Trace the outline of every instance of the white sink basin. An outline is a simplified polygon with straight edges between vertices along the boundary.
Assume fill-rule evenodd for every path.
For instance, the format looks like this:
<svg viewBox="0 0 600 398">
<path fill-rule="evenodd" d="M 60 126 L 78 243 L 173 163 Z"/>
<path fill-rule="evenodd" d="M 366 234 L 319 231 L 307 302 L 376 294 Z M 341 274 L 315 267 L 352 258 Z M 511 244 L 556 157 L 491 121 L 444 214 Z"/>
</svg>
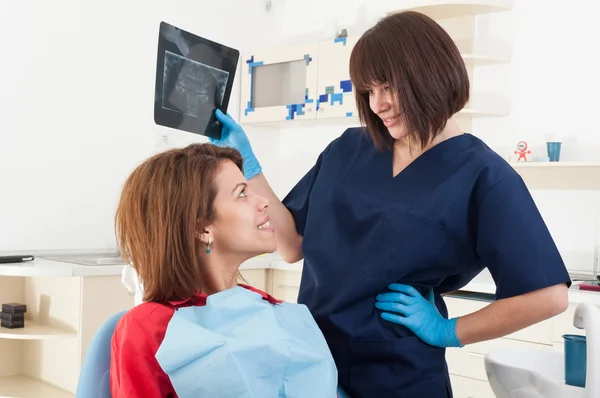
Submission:
<svg viewBox="0 0 600 398">
<path fill-rule="evenodd" d="M 498 349 L 492 350 L 485 355 L 485 365 L 488 378 L 492 389 L 497 398 L 587 398 L 600 397 L 600 310 L 595 306 L 589 303 L 581 303 L 576 310 L 573 324 L 580 329 L 586 328 L 587 362 L 586 387 L 582 388 L 566 385 L 564 379 L 564 354 L 559 352 L 525 349 Z"/>
<path fill-rule="evenodd" d="M 548 351 L 521 349 L 497 349 L 489 352 L 484 359 L 489 382 L 493 391 L 498 398 L 585 398 L 583 388 L 566 385 L 564 381 L 564 357 L 562 353 Z"/>
</svg>

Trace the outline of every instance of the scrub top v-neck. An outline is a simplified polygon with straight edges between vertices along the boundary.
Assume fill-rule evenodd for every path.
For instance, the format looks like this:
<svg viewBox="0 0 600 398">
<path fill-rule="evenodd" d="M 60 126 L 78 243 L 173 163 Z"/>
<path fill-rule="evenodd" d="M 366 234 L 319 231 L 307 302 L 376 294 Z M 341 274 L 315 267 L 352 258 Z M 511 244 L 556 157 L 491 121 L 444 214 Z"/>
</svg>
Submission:
<svg viewBox="0 0 600 398">
<path fill-rule="evenodd" d="M 369 136 L 358 128 L 348 130 L 321 153 L 315 165 L 282 201 L 294 217 L 298 233 L 303 236 L 304 266 L 298 302 L 307 305 L 325 336 L 338 367 L 340 384 L 352 397 L 452 397 L 445 357 L 445 349 L 428 345 L 404 327 L 383 320 L 374 306 L 376 296 L 394 282 L 411 285 L 423 293 L 433 287 L 439 312 L 447 318 L 447 311 L 440 294 L 461 288 L 487 266 L 497 285 L 497 299 L 515 296 L 560 283 L 570 283 L 569 275 L 546 226 L 520 176 L 501 158 L 476 137 L 465 134 L 443 141 L 422 154 L 397 175 L 392 174 L 392 151 L 378 151 Z"/>
</svg>

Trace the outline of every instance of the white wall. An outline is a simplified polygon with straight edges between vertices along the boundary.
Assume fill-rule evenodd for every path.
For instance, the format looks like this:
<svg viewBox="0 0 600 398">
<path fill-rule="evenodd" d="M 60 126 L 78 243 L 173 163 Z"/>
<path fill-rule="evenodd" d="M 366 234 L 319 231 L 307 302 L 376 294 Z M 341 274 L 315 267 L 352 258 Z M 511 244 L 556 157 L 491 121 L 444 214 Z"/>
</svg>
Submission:
<svg viewBox="0 0 600 398">
<path fill-rule="evenodd" d="M 6 61 L 0 64 L 3 81 L 0 126 L 0 251 L 114 247 L 112 223 L 115 202 L 122 180 L 137 162 L 156 150 L 155 134 L 167 132 L 172 145 L 179 146 L 198 138 L 154 125 L 152 111 L 158 23 L 163 20 L 240 49 L 242 53 L 267 46 L 294 43 L 321 38 L 330 20 L 336 17 L 340 28 L 347 28 L 351 35 L 360 34 L 387 10 L 400 7 L 407 1 L 327 0 L 275 0 L 272 13 L 263 13 L 260 0 L 227 0 L 220 2 L 178 0 L 81 2 L 76 0 L 26 0 L 16 1 L 0 0 L 0 32 Z M 519 139 L 527 139 L 534 148 L 539 148 L 549 134 L 564 138 L 563 160 L 600 160 L 600 134 L 595 120 L 600 103 L 596 96 L 600 89 L 597 71 L 598 5 L 588 0 L 555 1 L 515 0 L 514 11 L 480 17 L 478 28 L 514 42 L 513 60 L 510 65 L 480 68 L 475 75 L 475 88 L 507 94 L 513 102 L 510 117 L 475 121 L 472 130 L 502 154 L 508 154 Z M 257 154 L 277 193 L 282 197 L 309 168 L 321 150 L 345 129 L 346 125 L 317 127 L 292 127 L 283 130 L 246 127 Z M 591 254 L 595 224 L 593 217 L 600 203 L 599 192 L 537 192 L 535 198 L 570 267 L 591 269 Z M 235 116 L 239 111 L 239 69 L 230 108 Z"/>
<path fill-rule="evenodd" d="M 527 140 L 534 151 L 533 156 L 544 156 L 544 142 L 550 138 L 565 140 L 561 158 L 566 161 L 600 161 L 600 129 L 598 125 L 600 81 L 598 70 L 598 40 L 600 36 L 600 26 L 597 21 L 600 4 L 586 0 L 557 1 L 529 0 L 514 0 L 514 10 L 478 17 L 478 34 L 489 33 L 513 44 L 513 58 L 509 65 L 478 67 L 474 77 L 475 90 L 489 91 L 508 96 L 512 102 L 511 114 L 506 118 L 475 119 L 471 132 L 483 139 L 503 156 L 508 156 L 515 148 L 519 140 Z M 534 197 L 569 267 L 574 270 L 591 270 L 595 230 L 600 223 L 600 192 L 532 191 Z M 317 0 L 285 0 L 282 27 L 283 39 L 291 43 L 322 37 L 331 19 L 336 17 L 340 28 L 347 28 L 350 35 L 359 35 L 387 10 L 401 8 L 407 1 L 330 0 L 322 3 Z M 285 128 L 279 136 L 282 159 L 277 169 L 264 168 L 268 177 L 272 172 L 276 177 L 278 194 L 284 195 L 311 166 L 321 150 L 345 129 L 345 125 L 335 126 Z"/>
<path fill-rule="evenodd" d="M 173 146 L 200 139 L 192 135 L 156 126 L 153 120 L 153 109 L 157 43 L 159 22 L 165 21 L 187 30 L 244 51 L 255 45 L 266 45 L 275 41 L 280 21 L 262 11 L 261 0 L 238 1 L 180 0 L 106 0 L 102 1 L 60 0 L 0 0 L 0 36 L 2 40 L 0 121 L 0 251 L 114 248 L 113 215 L 119 189 L 126 176 L 137 163 L 155 151 L 156 133 L 167 132 Z M 231 102 L 231 113 L 239 112 L 239 78 Z"/>
</svg>

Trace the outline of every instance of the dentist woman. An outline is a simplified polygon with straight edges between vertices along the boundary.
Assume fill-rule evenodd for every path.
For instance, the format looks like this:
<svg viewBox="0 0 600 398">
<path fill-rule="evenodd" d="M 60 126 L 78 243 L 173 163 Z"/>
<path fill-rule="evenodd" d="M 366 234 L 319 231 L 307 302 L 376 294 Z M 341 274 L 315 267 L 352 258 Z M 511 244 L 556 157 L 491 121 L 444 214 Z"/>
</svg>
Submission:
<svg viewBox="0 0 600 398">
<path fill-rule="evenodd" d="M 312 168 L 280 202 L 269 185 L 243 129 L 230 116 L 217 112 L 225 128 L 223 138 L 213 144 L 236 147 L 243 155 L 245 176 L 253 190 L 269 199 L 278 252 L 289 264 L 304 259 L 303 273 L 298 301 L 308 306 L 328 342 L 339 371 L 339 383 L 352 397 L 452 397 L 444 349 L 499 338 L 565 311 L 570 278 L 556 246 L 524 182 L 514 169 L 477 137 L 461 131 L 453 118 L 469 100 L 469 81 L 461 54 L 448 34 L 431 18 L 415 12 L 404 12 L 385 17 L 363 35 L 353 49 L 349 65 L 360 119 L 365 128 L 350 128 L 326 147 Z M 497 285 L 496 301 L 480 311 L 450 320 L 441 294 L 461 288 L 486 267 Z"/>
</svg>

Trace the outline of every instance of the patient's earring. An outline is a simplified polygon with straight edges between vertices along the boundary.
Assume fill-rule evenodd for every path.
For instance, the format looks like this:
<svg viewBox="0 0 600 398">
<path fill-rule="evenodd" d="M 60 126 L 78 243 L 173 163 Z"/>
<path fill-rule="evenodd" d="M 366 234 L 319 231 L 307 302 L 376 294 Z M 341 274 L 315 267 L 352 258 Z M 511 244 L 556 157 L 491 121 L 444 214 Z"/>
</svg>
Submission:
<svg viewBox="0 0 600 398">
<path fill-rule="evenodd" d="M 211 250 L 210 247 L 211 241 L 209 237 L 208 242 L 206 246 L 205 252 L 206 254 L 210 254 Z"/>
</svg>

